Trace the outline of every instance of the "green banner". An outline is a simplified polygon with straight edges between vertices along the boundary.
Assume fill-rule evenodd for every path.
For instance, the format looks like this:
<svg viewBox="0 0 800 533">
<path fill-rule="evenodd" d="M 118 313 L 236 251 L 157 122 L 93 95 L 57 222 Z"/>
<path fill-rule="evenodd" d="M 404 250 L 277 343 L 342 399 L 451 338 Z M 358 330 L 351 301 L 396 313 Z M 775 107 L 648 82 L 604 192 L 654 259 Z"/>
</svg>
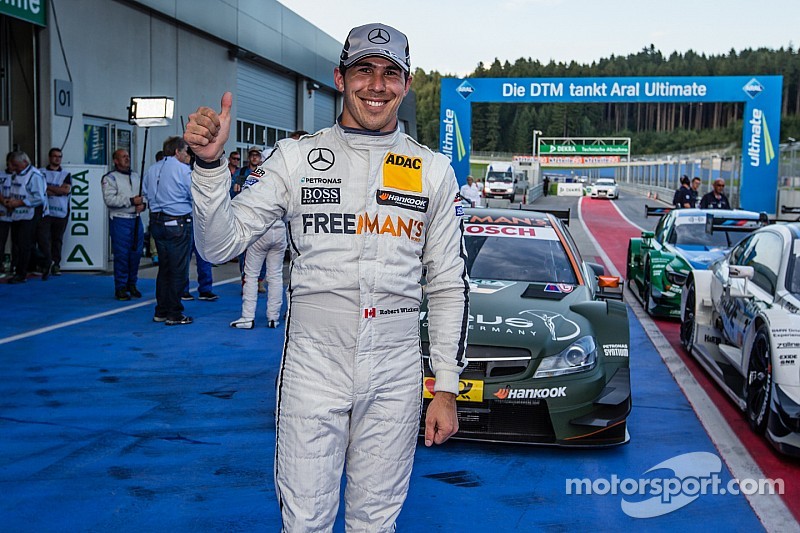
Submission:
<svg viewBox="0 0 800 533">
<path fill-rule="evenodd" d="M 46 26 L 46 22 L 47 0 L 0 0 L 0 14 L 4 14 L 16 18 L 41 26 Z"/>
<path fill-rule="evenodd" d="M 571 144 L 567 145 L 541 144 L 539 147 L 539 154 L 571 154 L 602 155 L 627 155 L 629 152 L 629 145 L 585 145 Z"/>
</svg>

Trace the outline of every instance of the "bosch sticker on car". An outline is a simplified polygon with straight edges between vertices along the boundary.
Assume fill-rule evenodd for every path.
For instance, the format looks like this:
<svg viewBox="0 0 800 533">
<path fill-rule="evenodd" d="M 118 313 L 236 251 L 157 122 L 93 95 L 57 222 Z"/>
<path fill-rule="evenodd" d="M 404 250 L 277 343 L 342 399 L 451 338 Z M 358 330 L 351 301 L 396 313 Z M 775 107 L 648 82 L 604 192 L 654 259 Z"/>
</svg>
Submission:
<svg viewBox="0 0 800 533">
<path fill-rule="evenodd" d="M 539 228 L 529 227 L 509 226 L 490 224 L 472 224 L 470 223 L 465 225 L 465 233 L 469 235 L 506 237 L 521 238 L 532 238 L 548 240 L 558 240 L 558 236 L 552 228 Z"/>
</svg>

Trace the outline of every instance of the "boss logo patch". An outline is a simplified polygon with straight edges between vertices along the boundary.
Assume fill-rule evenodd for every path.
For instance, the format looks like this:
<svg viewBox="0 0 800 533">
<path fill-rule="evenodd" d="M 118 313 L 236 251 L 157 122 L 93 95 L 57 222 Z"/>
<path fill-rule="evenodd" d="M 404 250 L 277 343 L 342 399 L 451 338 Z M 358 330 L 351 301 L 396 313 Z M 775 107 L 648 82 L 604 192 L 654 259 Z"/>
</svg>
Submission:
<svg viewBox="0 0 800 533">
<path fill-rule="evenodd" d="M 312 204 L 340 204 L 340 188 L 318 187 L 301 187 L 301 204 L 307 205 Z"/>
<path fill-rule="evenodd" d="M 415 211 L 420 212 L 427 212 L 430 198 L 403 194 L 378 189 L 376 193 L 376 200 L 379 205 L 393 206 Z"/>
</svg>

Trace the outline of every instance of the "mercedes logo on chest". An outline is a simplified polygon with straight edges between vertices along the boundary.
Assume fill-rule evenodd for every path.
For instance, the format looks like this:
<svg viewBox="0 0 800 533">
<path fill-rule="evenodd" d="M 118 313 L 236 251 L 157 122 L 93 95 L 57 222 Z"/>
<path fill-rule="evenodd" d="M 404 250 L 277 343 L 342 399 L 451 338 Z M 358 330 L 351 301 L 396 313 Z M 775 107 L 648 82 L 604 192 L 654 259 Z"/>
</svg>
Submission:
<svg viewBox="0 0 800 533">
<path fill-rule="evenodd" d="M 390 39 L 389 33 L 382 28 L 374 28 L 368 35 L 368 39 L 371 43 L 383 45 L 389 43 Z"/>
<path fill-rule="evenodd" d="M 332 151 L 326 148 L 317 148 L 312 150 L 308 153 L 307 160 L 310 166 L 317 171 L 326 171 L 332 167 L 335 161 L 335 157 Z"/>
</svg>

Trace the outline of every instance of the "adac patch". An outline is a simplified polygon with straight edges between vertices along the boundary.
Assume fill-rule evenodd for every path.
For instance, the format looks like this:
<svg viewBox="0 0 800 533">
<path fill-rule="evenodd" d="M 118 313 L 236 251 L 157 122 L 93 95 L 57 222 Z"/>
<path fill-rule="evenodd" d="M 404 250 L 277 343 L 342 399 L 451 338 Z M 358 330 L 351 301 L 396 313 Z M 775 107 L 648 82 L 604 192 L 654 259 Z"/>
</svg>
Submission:
<svg viewBox="0 0 800 533">
<path fill-rule="evenodd" d="M 399 190 L 414 192 L 422 192 L 422 158 L 393 153 L 389 152 L 385 157 L 383 167 L 383 187 Z"/>
</svg>

